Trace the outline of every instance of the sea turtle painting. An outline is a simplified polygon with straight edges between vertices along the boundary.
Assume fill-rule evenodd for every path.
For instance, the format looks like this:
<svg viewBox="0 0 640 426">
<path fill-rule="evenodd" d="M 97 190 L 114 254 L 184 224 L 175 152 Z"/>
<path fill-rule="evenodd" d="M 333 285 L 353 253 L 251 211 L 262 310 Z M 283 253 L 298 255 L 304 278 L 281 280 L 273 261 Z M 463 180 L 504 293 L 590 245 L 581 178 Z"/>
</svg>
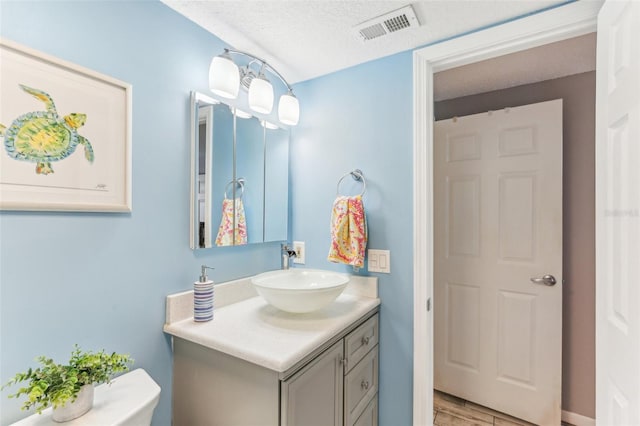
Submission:
<svg viewBox="0 0 640 426">
<path fill-rule="evenodd" d="M 94 159 L 93 147 L 87 139 L 77 133 L 77 129 L 85 124 L 87 116 L 82 113 L 72 113 L 60 118 L 58 114 L 54 102 L 50 95 L 43 91 L 19 84 L 22 90 L 45 103 L 46 110 L 25 113 L 14 120 L 8 128 L 0 123 L 0 134 L 4 139 L 4 144 L 9 157 L 18 160 L 36 163 L 35 173 L 46 175 L 54 172 L 51 166 L 51 162 L 63 160 L 74 152 L 78 144 L 83 145 L 85 159 L 92 163 Z"/>
</svg>

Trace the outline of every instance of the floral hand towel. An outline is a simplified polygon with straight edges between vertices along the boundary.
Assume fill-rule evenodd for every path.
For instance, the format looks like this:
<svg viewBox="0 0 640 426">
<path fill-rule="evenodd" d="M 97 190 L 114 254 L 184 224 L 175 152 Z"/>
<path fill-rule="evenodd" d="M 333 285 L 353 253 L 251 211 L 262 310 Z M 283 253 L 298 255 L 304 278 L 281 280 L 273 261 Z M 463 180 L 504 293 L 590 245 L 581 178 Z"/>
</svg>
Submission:
<svg viewBox="0 0 640 426">
<path fill-rule="evenodd" d="M 334 202 L 333 207 L 331 221 L 331 245 L 327 259 L 332 262 L 348 264 L 359 268 L 364 266 L 365 251 L 367 242 L 367 228 L 362 198 L 359 194 L 358 196 L 338 196 Z"/>
<path fill-rule="evenodd" d="M 234 233 L 235 235 L 235 245 L 242 245 L 247 244 L 247 237 L 245 213 L 242 199 L 235 199 L 235 233 L 234 230 L 234 223 L 233 219 L 234 209 L 234 205 L 233 200 L 225 198 L 223 201 L 223 206 L 222 217 L 216 240 L 216 246 L 227 246 L 234 245 Z"/>
</svg>

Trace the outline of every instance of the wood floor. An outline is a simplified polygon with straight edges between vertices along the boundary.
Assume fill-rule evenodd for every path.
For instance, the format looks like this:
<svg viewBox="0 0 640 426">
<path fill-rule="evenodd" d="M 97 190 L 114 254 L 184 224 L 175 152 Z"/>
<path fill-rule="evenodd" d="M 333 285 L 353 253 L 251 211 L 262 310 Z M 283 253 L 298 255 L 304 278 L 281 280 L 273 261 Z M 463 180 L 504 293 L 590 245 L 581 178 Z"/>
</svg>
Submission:
<svg viewBox="0 0 640 426">
<path fill-rule="evenodd" d="M 473 403 L 451 395 L 434 390 L 434 425 L 439 426 L 467 426 L 471 425 L 484 426 L 492 425 L 497 426 L 535 426 L 533 424 Z M 564 423 L 562 425 L 569 425 Z"/>
</svg>

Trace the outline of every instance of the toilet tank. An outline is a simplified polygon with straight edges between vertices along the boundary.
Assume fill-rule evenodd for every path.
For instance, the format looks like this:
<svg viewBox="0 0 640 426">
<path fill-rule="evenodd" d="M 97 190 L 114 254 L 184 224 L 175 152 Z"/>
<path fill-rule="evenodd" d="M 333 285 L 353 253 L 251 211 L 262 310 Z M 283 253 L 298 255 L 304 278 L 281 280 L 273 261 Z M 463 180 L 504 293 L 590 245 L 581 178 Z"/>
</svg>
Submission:
<svg viewBox="0 0 640 426">
<path fill-rule="evenodd" d="M 155 381 L 142 369 L 137 369 L 113 379 L 111 385 L 103 384 L 95 387 L 94 403 L 93 408 L 83 416 L 63 424 L 66 426 L 93 426 L 97 425 L 106 426 L 134 426 L 150 425 L 154 409 L 158 403 L 161 389 Z M 52 408 L 47 408 L 41 415 L 35 414 L 14 424 L 14 426 L 28 426 L 62 425 L 51 420 Z"/>
</svg>

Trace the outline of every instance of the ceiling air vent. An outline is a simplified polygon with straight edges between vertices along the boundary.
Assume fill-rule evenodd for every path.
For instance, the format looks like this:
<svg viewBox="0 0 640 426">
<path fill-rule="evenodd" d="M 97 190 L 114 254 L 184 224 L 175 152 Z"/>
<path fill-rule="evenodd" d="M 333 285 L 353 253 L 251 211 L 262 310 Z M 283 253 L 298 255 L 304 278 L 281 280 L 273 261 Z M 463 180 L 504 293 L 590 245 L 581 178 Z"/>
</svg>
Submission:
<svg viewBox="0 0 640 426">
<path fill-rule="evenodd" d="M 399 9 L 388 13 L 362 23 L 353 28 L 360 40 L 365 41 L 371 40 L 406 28 L 417 27 L 420 25 L 411 5 Z"/>
</svg>

